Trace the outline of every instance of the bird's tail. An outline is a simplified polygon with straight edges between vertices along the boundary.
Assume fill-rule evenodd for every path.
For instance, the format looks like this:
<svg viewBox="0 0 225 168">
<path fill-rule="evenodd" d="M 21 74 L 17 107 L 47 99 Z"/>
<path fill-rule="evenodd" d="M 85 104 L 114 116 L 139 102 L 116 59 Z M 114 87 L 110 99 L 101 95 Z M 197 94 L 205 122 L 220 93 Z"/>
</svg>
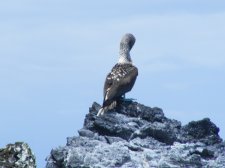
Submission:
<svg viewBox="0 0 225 168">
<path fill-rule="evenodd" d="M 103 107 L 101 108 L 100 108 L 99 112 L 98 110 L 97 116 L 103 115 L 105 113 L 106 109 Z"/>
<path fill-rule="evenodd" d="M 103 105 L 103 107 L 99 109 L 98 114 L 97 112 L 97 116 L 104 115 L 105 111 L 106 113 L 107 111 L 112 109 L 116 107 L 117 103 L 116 101 L 113 101 L 110 105 L 106 106 Z"/>
</svg>

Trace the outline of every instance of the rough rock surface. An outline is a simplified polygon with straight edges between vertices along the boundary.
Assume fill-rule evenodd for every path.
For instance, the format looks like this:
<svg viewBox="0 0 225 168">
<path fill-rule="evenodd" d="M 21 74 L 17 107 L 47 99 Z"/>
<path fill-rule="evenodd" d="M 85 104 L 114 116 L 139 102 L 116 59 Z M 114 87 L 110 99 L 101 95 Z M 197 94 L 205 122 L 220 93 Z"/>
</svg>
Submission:
<svg viewBox="0 0 225 168">
<path fill-rule="evenodd" d="M 159 108 L 153 108 L 147 107 L 136 102 L 121 102 L 115 111 L 107 112 L 105 115 L 98 117 L 96 115 L 101 106 L 94 102 L 85 119 L 83 128 L 79 130 L 79 136 L 71 137 L 67 138 L 67 142 L 66 146 L 53 149 L 47 160 L 46 168 L 97 168 L 111 168 L 115 167 L 122 168 L 153 168 L 157 167 L 164 168 L 178 168 L 182 167 L 189 168 L 198 168 L 202 167 L 209 168 L 220 168 L 225 167 L 225 144 L 218 134 L 219 128 L 207 118 L 199 121 L 193 121 L 183 127 L 180 122 L 176 120 L 165 118 L 163 111 Z"/>
<path fill-rule="evenodd" d="M 36 168 L 36 164 L 35 157 L 32 152 L 28 144 L 21 142 L 17 142 L 14 144 L 9 144 L 4 148 L 0 149 L 0 168 Z"/>
</svg>

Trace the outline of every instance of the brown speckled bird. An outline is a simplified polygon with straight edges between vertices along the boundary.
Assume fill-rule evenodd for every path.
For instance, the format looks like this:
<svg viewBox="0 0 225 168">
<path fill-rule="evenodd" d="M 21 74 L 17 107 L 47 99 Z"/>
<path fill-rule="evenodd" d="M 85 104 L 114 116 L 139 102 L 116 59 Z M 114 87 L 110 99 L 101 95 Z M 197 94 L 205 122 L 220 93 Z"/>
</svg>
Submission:
<svg viewBox="0 0 225 168">
<path fill-rule="evenodd" d="M 107 111 L 116 107 L 117 100 L 121 99 L 124 95 L 125 98 L 125 93 L 129 92 L 132 88 L 135 82 L 138 75 L 138 71 L 137 67 L 134 66 L 131 59 L 130 52 L 135 42 L 135 37 L 131 34 L 125 34 L 122 39 L 120 43 L 120 54 L 118 63 L 112 68 L 111 72 L 107 75 L 104 86 L 104 96 L 102 108 L 99 110 L 97 116 L 102 115 Z"/>
</svg>

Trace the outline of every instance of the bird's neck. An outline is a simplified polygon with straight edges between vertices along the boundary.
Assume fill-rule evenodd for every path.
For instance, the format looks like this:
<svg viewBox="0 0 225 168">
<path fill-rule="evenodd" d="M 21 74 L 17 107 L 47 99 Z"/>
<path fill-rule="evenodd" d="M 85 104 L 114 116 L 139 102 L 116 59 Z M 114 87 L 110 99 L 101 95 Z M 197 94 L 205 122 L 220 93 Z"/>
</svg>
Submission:
<svg viewBox="0 0 225 168">
<path fill-rule="evenodd" d="M 130 55 L 129 51 L 120 51 L 120 54 L 118 63 L 121 64 L 132 64 L 131 56 Z"/>
</svg>

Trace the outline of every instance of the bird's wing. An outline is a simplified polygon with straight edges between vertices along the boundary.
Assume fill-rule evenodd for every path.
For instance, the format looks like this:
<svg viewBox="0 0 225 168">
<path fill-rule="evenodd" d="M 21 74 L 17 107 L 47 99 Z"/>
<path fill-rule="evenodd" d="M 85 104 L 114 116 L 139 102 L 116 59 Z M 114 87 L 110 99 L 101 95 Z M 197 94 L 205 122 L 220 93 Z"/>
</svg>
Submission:
<svg viewBox="0 0 225 168">
<path fill-rule="evenodd" d="M 117 65 L 113 67 L 112 71 L 107 75 L 104 87 L 104 101 L 103 105 L 106 102 L 110 102 L 121 96 L 127 92 L 131 90 L 135 82 L 136 78 L 138 74 L 138 69 L 134 66 L 129 64 L 127 65 L 118 65 L 117 63 Z"/>
</svg>

